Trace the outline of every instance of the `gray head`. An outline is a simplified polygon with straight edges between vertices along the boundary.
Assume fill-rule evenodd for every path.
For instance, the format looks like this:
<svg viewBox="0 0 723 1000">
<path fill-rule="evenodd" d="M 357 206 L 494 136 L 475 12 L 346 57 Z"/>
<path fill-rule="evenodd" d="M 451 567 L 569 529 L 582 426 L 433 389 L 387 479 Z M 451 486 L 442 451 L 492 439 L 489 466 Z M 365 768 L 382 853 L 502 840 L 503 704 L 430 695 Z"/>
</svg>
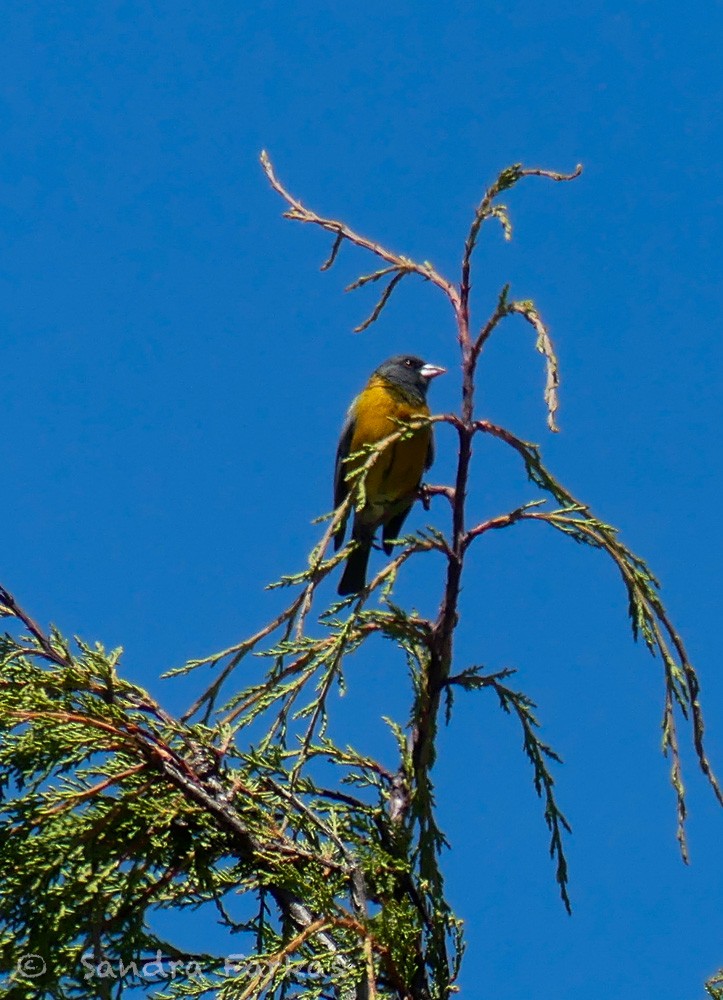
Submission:
<svg viewBox="0 0 723 1000">
<path fill-rule="evenodd" d="M 429 384 L 432 378 L 444 373 L 446 369 L 426 362 L 414 355 L 397 355 L 382 363 L 373 373 L 380 376 L 394 385 L 399 387 L 402 391 L 421 402 L 425 401 Z"/>
</svg>

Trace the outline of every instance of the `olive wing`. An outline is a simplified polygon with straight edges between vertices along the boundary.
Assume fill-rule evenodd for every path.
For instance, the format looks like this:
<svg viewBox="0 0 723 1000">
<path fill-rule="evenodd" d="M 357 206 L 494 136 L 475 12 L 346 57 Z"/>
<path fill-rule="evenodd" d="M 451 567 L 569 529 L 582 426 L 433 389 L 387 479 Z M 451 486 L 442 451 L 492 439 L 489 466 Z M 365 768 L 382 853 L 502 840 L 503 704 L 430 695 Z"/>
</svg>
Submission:
<svg viewBox="0 0 723 1000">
<path fill-rule="evenodd" d="M 336 454 L 334 473 L 334 509 L 338 508 L 347 497 L 349 490 L 346 478 L 348 467 L 344 460 L 349 456 L 355 428 L 355 400 L 349 408 L 341 432 Z M 346 524 L 346 517 L 337 530 L 334 537 L 334 546 L 336 551 L 343 543 Z"/>
</svg>

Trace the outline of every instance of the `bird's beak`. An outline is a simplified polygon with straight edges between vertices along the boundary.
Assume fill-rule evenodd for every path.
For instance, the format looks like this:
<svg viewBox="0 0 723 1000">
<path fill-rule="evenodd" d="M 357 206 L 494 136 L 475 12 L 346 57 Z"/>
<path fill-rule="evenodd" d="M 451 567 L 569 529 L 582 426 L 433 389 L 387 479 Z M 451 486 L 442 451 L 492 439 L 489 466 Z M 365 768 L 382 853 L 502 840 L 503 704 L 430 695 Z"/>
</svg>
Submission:
<svg viewBox="0 0 723 1000">
<path fill-rule="evenodd" d="M 446 369 L 442 367 L 427 363 L 425 363 L 420 371 L 420 375 L 424 378 L 428 380 L 440 375 L 446 373 Z"/>
</svg>

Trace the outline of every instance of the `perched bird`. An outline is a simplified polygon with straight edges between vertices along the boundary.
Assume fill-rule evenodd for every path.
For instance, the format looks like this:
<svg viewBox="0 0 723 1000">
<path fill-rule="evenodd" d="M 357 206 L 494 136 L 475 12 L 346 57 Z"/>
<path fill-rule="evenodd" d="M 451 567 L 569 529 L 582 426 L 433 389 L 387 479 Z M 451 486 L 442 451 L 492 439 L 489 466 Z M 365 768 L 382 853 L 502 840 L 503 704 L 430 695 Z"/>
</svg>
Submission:
<svg viewBox="0 0 723 1000">
<path fill-rule="evenodd" d="M 355 508 L 352 537 L 358 544 L 349 556 L 337 592 L 343 596 L 359 592 L 365 585 L 368 560 L 376 529 L 382 525 L 383 549 L 388 556 L 391 552 L 390 540 L 397 538 L 416 496 L 424 470 L 431 466 L 434 455 L 433 428 L 428 425 L 418 429 L 409 438 L 392 441 L 382 452 L 366 474 L 364 484 L 364 504 Z M 360 455 L 358 459 L 346 463 L 346 458 L 400 430 L 400 424 L 431 413 L 425 400 L 430 380 L 446 371 L 415 356 L 397 355 L 382 363 L 372 374 L 366 386 L 351 404 L 343 426 L 337 450 L 334 478 L 334 506 L 338 509 L 354 486 L 347 481 L 348 474 L 368 461 L 369 453 Z M 335 550 L 343 544 L 346 518 L 335 534 Z"/>
</svg>

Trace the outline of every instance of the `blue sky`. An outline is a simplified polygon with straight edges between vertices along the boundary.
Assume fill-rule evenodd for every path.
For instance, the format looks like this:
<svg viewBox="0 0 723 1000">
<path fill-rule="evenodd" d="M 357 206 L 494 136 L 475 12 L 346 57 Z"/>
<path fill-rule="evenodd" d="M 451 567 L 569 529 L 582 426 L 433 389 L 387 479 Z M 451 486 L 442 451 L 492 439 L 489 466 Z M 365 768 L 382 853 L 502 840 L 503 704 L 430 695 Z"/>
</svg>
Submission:
<svg viewBox="0 0 723 1000">
<path fill-rule="evenodd" d="M 466 226 L 485 186 L 511 162 L 585 172 L 573 185 L 528 180 L 509 196 L 516 238 L 509 245 L 489 226 L 476 259 L 475 319 L 482 323 L 504 281 L 518 298 L 533 298 L 550 327 L 562 364 L 561 433 L 553 438 L 544 427 L 542 368 L 525 323 L 510 321 L 492 340 L 480 374 L 479 413 L 542 445 L 547 462 L 662 577 L 664 597 L 701 675 L 711 757 L 723 772 L 719 494 L 721 486 L 723 211 L 723 3 L 629 2 L 425 4 L 152 3 L 54 4 L 5 3 L 1 46 L 0 318 L 3 383 L 3 583 L 39 617 L 83 638 L 126 647 L 125 668 L 177 711 L 191 701 L 194 681 L 161 683 L 160 672 L 250 634 L 279 607 L 263 584 L 301 566 L 318 533 L 310 520 L 329 509 L 335 438 L 348 402 L 380 360 L 403 349 L 450 368 L 430 391 L 438 412 L 458 406 L 459 383 L 452 316 L 428 285 L 404 283 L 382 321 L 362 336 L 351 332 L 374 302 L 364 291 L 343 296 L 343 286 L 370 266 L 362 255 L 347 251 L 331 273 L 318 272 L 330 244 L 320 234 L 285 221 L 257 163 L 267 147 L 283 181 L 310 205 L 456 278 Z M 722 963 L 723 819 L 686 749 L 691 866 L 679 862 L 667 765 L 660 756 L 661 670 L 629 637 L 624 594 L 611 565 L 535 524 L 486 535 L 469 566 L 458 646 L 459 666 L 518 667 L 517 684 L 537 701 L 545 735 L 566 761 L 556 772 L 558 798 L 574 829 L 569 845 L 573 917 L 568 918 L 558 900 L 544 826 L 515 727 L 488 696 L 459 698 L 436 771 L 451 898 L 468 925 L 464 996 L 700 999 L 703 980 Z M 355 744 L 392 756 L 379 716 L 405 717 L 410 687 L 400 663 L 379 657 L 349 661 L 347 697 L 336 709 Z M 477 444 L 470 503 L 480 520 L 537 496 L 511 455 L 492 441 Z M 439 595 L 432 561 L 400 584 L 399 596 L 433 612 Z M 453 467 L 453 436 L 441 431 L 433 479 L 443 482 Z"/>
</svg>

